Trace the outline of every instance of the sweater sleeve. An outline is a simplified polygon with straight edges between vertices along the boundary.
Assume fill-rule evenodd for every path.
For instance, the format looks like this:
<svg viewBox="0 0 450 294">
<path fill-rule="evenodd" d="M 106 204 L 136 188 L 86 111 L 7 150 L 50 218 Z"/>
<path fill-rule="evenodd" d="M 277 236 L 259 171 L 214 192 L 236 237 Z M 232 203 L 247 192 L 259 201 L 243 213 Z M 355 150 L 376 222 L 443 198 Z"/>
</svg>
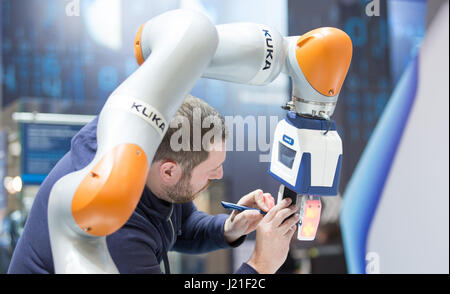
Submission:
<svg viewBox="0 0 450 294">
<path fill-rule="evenodd" d="M 155 236 L 157 232 L 150 233 L 143 230 L 137 226 L 128 223 L 115 233 L 107 237 L 107 243 L 110 254 L 115 263 L 117 268 L 121 274 L 161 274 L 163 273 L 157 258 L 157 254 L 158 246 L 155 240 L 151 236 Z"/>
<path fill-rule="evenodd" d="M 238 246 L 244 242 L 246 236 L 243 236 L 231 244 L 227 243 L 224 237 L 224 224 L 229 215 L 221 214 L 213 216 L 197 210 L 196 206 L 191 201 L 190 203 L 183 205 L 182 216 L 182 234 L 178 237 L 176 242 L 174 245 L 173 250 L 185 253 L 204 253 L 219 249 L 234 247 Z"/>
<path fill-rule="evenodd" d="M 259 274 L 255 269 L 246 263 L 243 263 L 239 269 L 234 273 L 236 274 Z"/>
</svg>

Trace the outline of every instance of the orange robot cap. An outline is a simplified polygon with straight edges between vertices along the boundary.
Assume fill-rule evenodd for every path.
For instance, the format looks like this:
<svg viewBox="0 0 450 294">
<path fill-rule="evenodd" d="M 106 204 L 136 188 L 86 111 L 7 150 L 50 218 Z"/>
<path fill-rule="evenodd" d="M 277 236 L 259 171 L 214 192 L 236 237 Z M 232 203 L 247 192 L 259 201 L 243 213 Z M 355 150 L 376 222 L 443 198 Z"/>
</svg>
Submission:
<svg viewBox="0 0 450 294">
<path fill-rule="evenodd" d="M 145 60 L 144 60 L 141 43 L 141 38 L 144 25 L 142 25 L 139 29 L 136 35 L 134 42 L 134 54 L 137 62 L 139 66 L 143 64 Z"/>
<path fill-rule="evenodd" d="M 90 235 L 99 236 L 106 236 L 116 231 L 122 227 L 133 213 L 139 201 L 144 188 L 148 171 L 148 160 L 146 155 L 140 147 L 134 144 L 122 144 L 109 151 L 91 170 L 89 174 L 84 178 L 74 194 L 71 207 L 73 218 L 81 229 Z"/>
<path fill-rule="evenodd" d="M 313 88 L 323 95 L 330 97 L 337 95 L 340 91 L 347 74 L 351 62 L 353 50 L 352 46 L 352 42 L 349 36 L 340 29 L 328 27 L 313 30 L 301 36 L 297 41 L 296 54 L 297 61 L 305 77 Z"/>
</svg>

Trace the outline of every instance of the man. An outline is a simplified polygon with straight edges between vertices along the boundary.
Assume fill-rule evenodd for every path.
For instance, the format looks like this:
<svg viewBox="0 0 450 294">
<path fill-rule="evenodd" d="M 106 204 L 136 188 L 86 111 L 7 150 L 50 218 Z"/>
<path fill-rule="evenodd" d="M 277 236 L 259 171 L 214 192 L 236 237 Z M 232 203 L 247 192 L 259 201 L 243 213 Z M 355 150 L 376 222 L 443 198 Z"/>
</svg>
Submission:
<svg viewBox="0 0 450 294">
<path fill-rule="evenodd" d="M 257 229 L 256 245 L 252 257 L 238 269 L 237 273 L 274 273 L 286 259 L 289 243 L 299 219 L 295 206 L 289 208 L 289 201 L 284 201 L 271 209 L 264 218 L 258 211 L 233 212 L 230 216 L 223 214 L 212 216 L 197 210 L 192 201 L 200 192 L 205 190 L 212 180 L 222 179 L 223 173 L 222 165 L 226 157 L 225 144 L 226 136 L 224 120 L 214 109 L 198 98 L 188 97 L 179 110 L 173 123 L 180 119 L 188 123 L 188 146 L 179 150 L 173 147 L 177 141 L 177 136 L 183 128 L 172 123 L 155 154 L 141 199 L 131 217 L 121 229 L 106 238 L 110 254 L 120 273 L 163 273 L 160 264 L 163 260 L 165 273 L 170 273 L 167 251 L 172 250 L 188 253 L 203 253 L 219 249 L 239 246 L 245 240 L 245 235 Z M 71 150 L 60 160 L 40 187 L 27 221 L 22 235 L 14 252 L 8 273 L 53 273 L 54 269 L 48 232 L 47 209 L 49 194 L 54 183 L 64 175 L 83 168 L 88 165 L 95 155 L 97 147 L 96 134 L 97 118 L 87 125 L 72 139 Z M 267 212 L 268 208 L 264 201 L 265 196 L 261 190 L 257 190 L 241 198 L 238 204 L 257 207 Z M 221 127 L 202 128 L 202 122 L 209 117 L 218 117 Z M 194 146 L 193 130 L 201 132 L 201 140 L 213 134 L 202 146 Z M 194 114 L 201 114 L 200 120 L 194 120 Z"/>
</svg>

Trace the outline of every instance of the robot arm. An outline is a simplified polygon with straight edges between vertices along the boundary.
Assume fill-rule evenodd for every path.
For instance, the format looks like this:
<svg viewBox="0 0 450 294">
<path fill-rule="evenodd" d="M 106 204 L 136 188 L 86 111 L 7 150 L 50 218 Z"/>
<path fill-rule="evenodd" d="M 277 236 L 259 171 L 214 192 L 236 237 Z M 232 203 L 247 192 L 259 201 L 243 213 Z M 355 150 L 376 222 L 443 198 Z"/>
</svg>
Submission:
<svg viewBox="0 0 450 294">
<path fill-rule="evenodd" d="M 256 85 L 264 85 L 269 83 L 275 79 L 280 73 L 285 63 L 285 40 L 278 31 L 264 25 L 249 23 L 233 23 L 216 26 L 219 41 L 217 49 L 208 66 L 202 74 L 202 77 L 237 83 Z M 139 65 L 141 65 L 154 54 L 152 49 L 154 42 L 149 35 L 152 25 L 150 21 L 142 25 L 137 34 L 135 40 L 135 56 Z"/>
<path fill-rule="evenodd" d="M 145 30 L 152 52 L 147 61 L 115 90 L 108 99 L 99 116 L 97 131 L 98 148 L 95 156 L 91 163 L 81 170 L 68 174 L 57 181 L 50 192 L 48 208 L 48 219 L 50 240 L 56 273 L 116 273 L 117 270 L 109 254 L 106 244 L 106 236 L 116 231 L 124 225 L 134 210 L 140 198 L 153 157 L 168 127 L 168 123 L 178 110 L 186 96 L 205 70 L 215 53 L 218 42 L 217 32 L 214 25 L 203 15 L 189 11 L 177 10 L 157 16 L 148 22 Z"/>
<path fill-rule="evenodd" d="M 313 30 L 301 36 L 284 37 L 276 30 L 265 25 L 250 23 L 233 23 L 216 26 L 219 38 L 218 47 L 214 56 L 201 77 L 238 83 L 254 85 L 265 85 L 273 81 L 282 72 L 290 76 L 293 83 L 293 99 L 298 113 L 313 116 L 319 116 L 319 112 L 323 112 L 329 116 L 333 114 L 341 88 L 349 68 L 352 56 L 352 43 L 348 35 L 339 29 L 327 27 Z M 152 52 L 151 48 L 152 43 L 146 33 L 151 24 L 147 23 L 140 28 L 135 40 L 135 53 L 137 61 L 141 66 Z"/>
<path fill-rule="evenodd" d="M 317 119 L 321 116 L 332 114 L 341 86 L 349 65 L 348 53 L 341 63 L 335 60 L 342 58 L 334 45 L 342 46 L 343 32 L 329 28 L 321 29 L 304 37 L 283 38 L 276 30 L 263 25 L 245 23 L 214 26 L 206 17 L 198 13 L 182 10 L 176 10 L 159 15 L 146 23 L 140 28 L 135 40 L 135 54 L 140 67 L 111 94 L 99 116 L 97 131 L 98 150 L 92 162 L 84 169 L 68 174 L 56 182 L 51 191 L 48 208 L 49 233 L 56 273 L 113 273 L 117 272 L 106 245 L 106 236 L 116 231 L 124 225 L 136 207 L 145 184 L 148 170 L 158 146 L 168 127 L 168 123 L 182 104 L 184 99 L 200 77 L 257 85 L 264 85 L 274 80 L 282 71 L 290 75 L 294 84 L 293 101 L 297 114 Z M 335 42 L 326 42 L 337 33 L 341 35 Z M 315 70 L 314 61 L 325 68 Z M 292 169 L 288 174 L 298 172 Z M 280 175 L 274 170 L 273 175 Z"/>
</svg>

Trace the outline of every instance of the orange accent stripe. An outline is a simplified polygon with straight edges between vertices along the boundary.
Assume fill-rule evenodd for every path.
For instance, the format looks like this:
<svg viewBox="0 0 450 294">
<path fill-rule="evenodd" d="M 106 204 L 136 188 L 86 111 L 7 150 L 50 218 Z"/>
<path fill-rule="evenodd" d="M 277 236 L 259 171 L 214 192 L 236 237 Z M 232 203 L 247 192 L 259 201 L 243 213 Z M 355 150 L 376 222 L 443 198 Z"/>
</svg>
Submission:
<svg viewBox="0 0 450 294">
<path fill-rule="evenodd" d="M 298 63 L 303 73 L 313 88 L 323 95 L 330 97 L 339 94 L 347 74 L 351 62 L 353 49 L 350 37 L 344 31 L 334 28 L 327 27 L 313 30 L 300 37 L 297 42 L 296 57 Z"/>
<path fill-rule="evenodd" d="M 145 185 L 148 171 L 148 162 L 147 157 L 143 150 L 138 146 L 133 144 L 123 144 L 116 147 L 105 155 L 82 181 L 75 193 L 72 203 L 72 214 L 77 224 L 87 233 L 96 236 L 105 236 L 111 234 L 121 228 L 126 222 L 132 214 L 138 203 Z"/>
<path fill-rule="evenodd" d="M 142 51 L 141 40 L 142 33 L 144 26 L 143 24 L 139 29 L 135 38 L 134 43 L 134 54 L 137 62 L 139 66 L 143 64 L 145 60 L 144 59 Z"/>
</svg>

